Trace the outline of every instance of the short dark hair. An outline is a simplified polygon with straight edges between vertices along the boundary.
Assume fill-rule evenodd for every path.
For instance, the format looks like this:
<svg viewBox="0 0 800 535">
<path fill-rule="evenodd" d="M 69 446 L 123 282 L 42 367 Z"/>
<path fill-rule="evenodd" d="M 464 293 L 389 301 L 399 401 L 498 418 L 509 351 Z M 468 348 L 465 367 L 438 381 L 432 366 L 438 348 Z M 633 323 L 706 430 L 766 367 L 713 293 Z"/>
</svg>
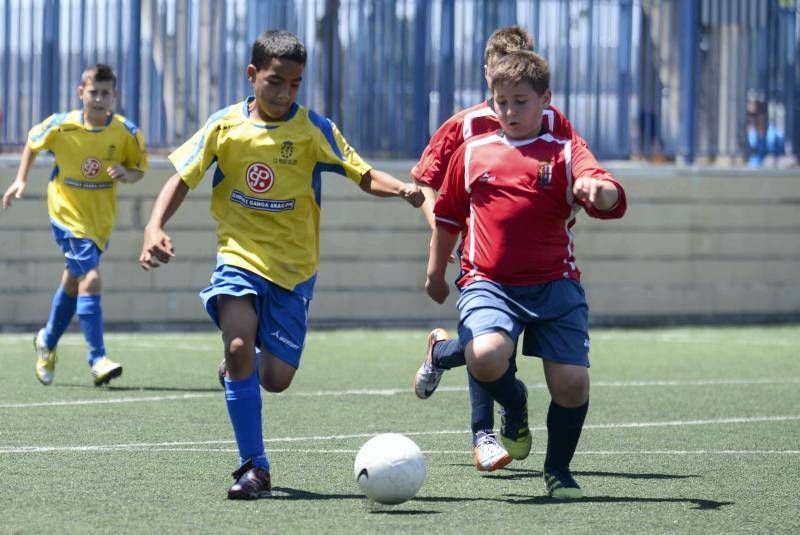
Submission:
<svg viewBox="0 0 800 535">
<path fill-rule="evenodd" d="M 490 60 L 494 61 L 512 51 L 517 50 L 526 50 L 533 51 L 533 40 L 530 34 L 524 29 L 517 25 L 513 25 L 496 29 L 487 40 L 484 55 L 484 63 L 489 66 Z"/>
<path fill-rule="evenodd" d="M 492 90 L 497 83 L 511 83 L 528 82 L 536 93 L 542 95 L 550 88 L 550 81 L 549 65 L 543 57 L 531 51 L 523 50 L 516 50 L 498 58 L 492 69 Z"/>
<path fill-rule="evenodd" d="M 94 65 L 85 69 L 81 76 L 81 86 L 85 85 L 87 81 L 102 82 L 111 81 L 115 90 L 117 78 L 112 68 L 108 65 L 100 63 Z"/>
<path fill-rule="evenodd" d="M 285 59 L 305 65 L 307 56 L 305 47 L 297 36 L 292 33 L 285 30 L 270 30 L 262 33 L 255 41 L 252 46 L 251 57 L 250 63 L 258 69 L 266 68 L 270 63 L 273 58 Z"/>
</svg>

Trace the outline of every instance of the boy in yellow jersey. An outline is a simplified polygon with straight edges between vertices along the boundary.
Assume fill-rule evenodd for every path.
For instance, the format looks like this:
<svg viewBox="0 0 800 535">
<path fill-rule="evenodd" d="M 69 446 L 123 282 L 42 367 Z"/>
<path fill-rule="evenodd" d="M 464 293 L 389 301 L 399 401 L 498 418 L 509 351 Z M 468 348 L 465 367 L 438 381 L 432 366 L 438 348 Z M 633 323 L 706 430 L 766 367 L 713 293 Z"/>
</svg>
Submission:
<svg viewBox="0 0 800 535">
<path fill-rule="evenodd" d="M 3 195 L 3 209 L 10 208 L 13 199 L 21 198 L 26 187 L 29 171 L 38 153 L 47 149 L 55 155 L 55 164 L 48 187 L 48 212 L 54 238 L 64 254 L 65 266 L 60 285 L 53 299 L 48 323 L 34 336 L 34 346 L 37 353 L 36 376 L 42 384 L 51 385 L 54 375 L 57 344 L 76 311 L 89 349 L 88 359 L 95 386 L 105 384 L 122 373 L 122 366 L 107 357 L 103 337 L 103 320 L 100 300 L 101 284 L 99 269 L 100 256 L 106 249 L 115 220 L 117 183 L 137 183 L 147 169 L 147 157 L 141 132 L 135 124 L 112 112 L 116 91 L 116 77 L 109 65 L 97 64 L 83 71 L 78 91 L 83 109 L 53 115 L 31 129 L 15 180 Z"/>
<path fill-rule="evenodd" d="M 417 185 L 403 183 L 388 174 L 372 168 L 360 158 L 331 121 L 295 103 L 306 61 L 306 50 L 298 38 L 285 30 L 261 33 L 253 45 L 247 75 L 255 95 L 213 114 L 201 130 L 169 156 L 178 171 L 164 184 L 145 229 L 140 264 L 145 270 L 167 262 L 174 254 L 171 240 L 163 228 L 192 188 L 197 186 L 210 166 L 215 163 L 210 213 L 217 222 L 218 258 L 210 286 L 199 293 L 207 311 L 222 332 L 227 373 L 224 379 L 226 404 L 239 450 L 240 466 L 233 474 L 234 484 L 228 491 L 228 499 L 254 499 L 270 496 L 269 462 L 263 445 L 260 385 L 269 392 L 280 392 L 288 388 L 299 365 L 307 328 L 307 315 L 319 261 L 319 232 L 322 172 L 331 171 L 343 174 L 373 196 L 399 196 L 417 208 L 425 198 Z M 256 360 L 256 346 L 261 349 L 261 358 Z"/>
</svg>

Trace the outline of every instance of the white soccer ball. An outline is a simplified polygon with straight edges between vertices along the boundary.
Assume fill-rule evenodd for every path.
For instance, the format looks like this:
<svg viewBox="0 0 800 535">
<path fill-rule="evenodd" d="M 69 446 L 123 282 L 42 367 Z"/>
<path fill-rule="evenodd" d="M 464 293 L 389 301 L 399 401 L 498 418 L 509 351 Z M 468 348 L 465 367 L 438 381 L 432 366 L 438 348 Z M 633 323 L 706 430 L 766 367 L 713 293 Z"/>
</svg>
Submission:
<svg viewBox="0 0 800 535">
<path fill-rule="evenodd" d="M 354 474 L 357 482 L 363 493 L 370 499 L 378 503 L 390 505 L 402 503 L 414 497 L 424 483 L 426 476 L 426 461 L 419 447 L 410 439 L 403 435 L 394 433 L 378 434 L 366 442 L 358 452 L 354 465 Z"/>
</svg>

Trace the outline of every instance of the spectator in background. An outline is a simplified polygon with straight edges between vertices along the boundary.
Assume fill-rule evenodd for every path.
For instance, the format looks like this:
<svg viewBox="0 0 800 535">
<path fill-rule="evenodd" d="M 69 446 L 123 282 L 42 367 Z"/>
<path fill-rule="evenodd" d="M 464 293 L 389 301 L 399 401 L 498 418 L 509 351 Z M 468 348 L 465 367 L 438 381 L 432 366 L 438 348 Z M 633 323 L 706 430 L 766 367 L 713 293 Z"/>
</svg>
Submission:
<svg viewBox="0 0 800 535">
<path fill-rule="evenodd" d="M 761 168 L 766 163 L 772 162 L 773 166 L 777 164 L 777 158 L 785 154 L 785 136 L 783 130 L 768 120 L 767 103 L 763 92 L 750 90 L 747 97 L 747 139 L 750 152 L 747 166 L 753 169 Z"/>
</svg>

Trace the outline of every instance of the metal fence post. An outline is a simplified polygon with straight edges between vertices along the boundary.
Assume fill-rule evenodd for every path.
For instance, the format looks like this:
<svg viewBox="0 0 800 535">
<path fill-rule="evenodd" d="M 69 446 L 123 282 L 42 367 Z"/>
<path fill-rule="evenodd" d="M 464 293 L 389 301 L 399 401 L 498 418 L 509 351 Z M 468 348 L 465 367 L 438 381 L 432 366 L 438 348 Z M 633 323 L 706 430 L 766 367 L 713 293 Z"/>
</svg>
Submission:
<svg viewBox="0 0 800 535">
<path fill-rule="evenodd" d="M 632 87 L 632 35 L 633 13 L 632 0 L 621 0 L 619 8 L 619 15 L 620 19 L 618 41 L 618 68 L 619 84 L 617 97 L 619 105 L 617 117 L 617 138 L 620 142 L 619 150 L 621 157 L 629 158 L 631 154 L 630 127 L 630 99 Z"/>
<path fill-rule="evenodd" d="M 124 88 L 124 108 L 125 116 L 136 124 L 140 124 L 140 82 L 141 50 L 140 46 L 141 38 L 141 0 L 131 0 L 129 11 L 130 28 L 125 67 Z"/>
<path fill-rule="evenodd" d="M 681 116 L 679 120 L 681 134 L 678 155 L 681 162 L 688 165 L 692 164 L 694 160 L 696 135 L 695 130 L 695 101 L 697 82 L 697 50 L 700 37 L 698 24 L 699 20 L 699 0 L 680 0 L 679 12 L 680 40 L 680 104 Z"/>
<path fill-rule="evenodd" d="M 419 155 L 422 151 L 428 138 L 429 111 L 429 76 L 427 67 L 428 29 L 428 2 L 424 0 L 417 0 L 415 5 L 414 44 L 414 56 L 413 60 L 414 78 L 413 101 L 414 111 L 413 115 L 416 119 L 412 125 L 414 154 Z"/>
<path fill-rule="evenodd" d="M 58 111 L 59 81 L 60 66 L 58 41 L 59 31 L 59 0 L 48 0 L 44 3 L 42 46 L 40 101 L 40 120 Z"/>
<path fill-rule="evenodd" d="M 438 124 L 442 123 L 454 113 L 455 66 L 454 43 L 454 27 L 455 21 L 454 0 L 442 0 L 441 25 L 441 40 L 439 52 L 439 59 L 437 81 L 439 101 L 438 116 Z"/>
</svg>

